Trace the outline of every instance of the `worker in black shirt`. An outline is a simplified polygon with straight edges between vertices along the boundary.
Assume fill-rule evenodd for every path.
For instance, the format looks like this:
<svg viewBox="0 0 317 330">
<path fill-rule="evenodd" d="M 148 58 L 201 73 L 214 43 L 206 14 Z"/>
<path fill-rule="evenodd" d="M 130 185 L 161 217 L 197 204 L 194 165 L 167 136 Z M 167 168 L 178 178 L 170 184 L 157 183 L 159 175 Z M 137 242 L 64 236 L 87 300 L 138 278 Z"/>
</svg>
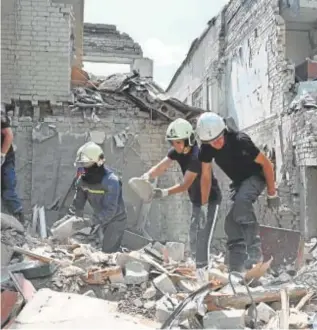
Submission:
<svg viewBox="0 0 317 330">
<path fill-rule="evenodd" d="M 185 178 L 183 182 L 167 189 L 155 189 L 154 194 L 154 198 L 160 198 L 186 191 L 188 192 L 192 205 L 192 215 L 190 229 L 190 245 L 192 256 L 196 261 L 196 267 L 199 268 L 205 267 L 208 263 L 208 243 L 215 211 L 221 200 L 221 193 L 216 179 L 213 175 L 212 191 L 209 195 L 208 201 L 202 208 L 201 203 L 201 174 L 202 166 L 198 159 L 199 148 L 195 140 L 193 128 L 191 124 L 187 121 L 179 118 L 172 122 L 169 126 L 166 133 L 166 139 L 171 143 L 171 147 L 166 157 L 142 176 L 145 180 L 153 179 L 161 175 L 171 166 L 173 161 L 177 161 Z"/>
<path fill-rule="evenodd" d="M 199 159 L 202 163 L 202 183 L 201 188 L 202 204 L 206 204 L 209 199 L 210 189 L 212 182 L 211 170 L 212 166 L 211 164 L 214 158 L 216 163 L 232 181 L 231 186 L 233 193 L 232 199 L 233 203 L 231 208 L 225 219 L 225 231 L 228 237 L 227 246 L 229 267 L 231 271 L 243 271 L 247 268 L 251 268 L 253 264 L 262 261 L 262 255 L 258 224 L 253 207 L 253 204 L 267 185 L 267 199 L 269 208 L 277 208 L 279 205 L 279 198 L 276 191 L 275 184 L 273 167 L 270 161 L 255 145 L 249 136 L 242 132 L 228 129 L 223 118 L 212 112 L 206 112 L 200 116 L 197 122 L 196 133 L 202 144 L 200 148 Z"/>
<path fill-rule="evenodd" d="M 12 144 L 13 142 L 13 134 L 12 130 L 10 126 L 10 120 L 6 113 L 5 106 L 2 102 L 1 107 L 1 196 L 4 204 L 10 213 L 14 216 L 22 223 L 24 222 L 24 217 L 22 204 L 16 192 L 16 184 L 15 161 L 15 155 Z"/>
</svg>

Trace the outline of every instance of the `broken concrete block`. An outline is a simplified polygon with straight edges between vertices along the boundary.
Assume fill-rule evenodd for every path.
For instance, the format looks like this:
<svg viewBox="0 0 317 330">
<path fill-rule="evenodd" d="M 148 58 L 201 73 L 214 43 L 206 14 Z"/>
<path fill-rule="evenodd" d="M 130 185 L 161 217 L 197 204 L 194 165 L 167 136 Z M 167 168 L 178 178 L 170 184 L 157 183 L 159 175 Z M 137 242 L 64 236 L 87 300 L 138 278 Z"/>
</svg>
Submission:
<svg viewBox="0 0 317 330">
<path fill-rule="evenodd" d="M 161 299 L 156 302 L 156 314 L 155 314 L 157 321 L 161 322 L 161 323 L 165 322 L 168 318 L 173 312 L 174 311 L 174 307 L 170 301 L 165 298 L 167 297 L 162 297 Z"/>
<path fill-rule="evenodd" d="M 180 261 L 184 260 L 185 246 L 183 243 L 175 242 L 168 242 L 166 243 L 166 247 L 168 254 L 169 258 L 177 262 Z"/>
<path fill-rule="evenodd" d="M 141 263 L 137 261 L 132 261 L 125 264 L 125 283 L 127 284 L 131 284 L 138 285 L 148 280 L 149 273 L 145 269 L 142 263 Z"/>
<path fill-rule="evenodd" d="M 165 293 L 174 294 L 172 293 L 177 293 L 177 291 L 173 283 L 169 277 L 165 274 L 161 274 L 160 276 L 156 277 L 153 281 L 155 285 L 159 290 L 165 294 Z"/>
<path fill-rule="evenodd" d="M 147 288 L 145 292 L 144 292 L 142 297 L 145 299 L 151 299 L 155 297 L 156 295 L 156 291 L 155 287 L 151 286 L 148 288 Z"/>
<path fill-rule="evenodd" d="M 237 328 L 243 329 L 245 324 L 244 320 L 245 316 L 245 310 L 224 310 L 220 311 L 215 311 L 207 313 L 204 318 L 203 321 L 204 328 L 213 329 L 239 329 Z"/>
<path fill-rule="evenodd" d="M 111 283 L 124 283 L 125 281 L 125 279 L 122 273 L 122 271 L 120 271 L 120 272 L 109 275 L 109 279 Z"/>
<path fill-rule="evenodd" d="M 159 242 L 157 241 L 153 244 L 152 248 L 159 252 L 159 253 L 163 254 L 163 252 L 165 248 L 165 246 Z"/>
<path fill-rule="evenodd" d="M 69 238 L 77 232 L 91 225 L 89 221 L 75 216 L 73 216 L 64 220 L 65 217 L 54 224 L 54 225 L 51 229 L 52 234 L 55 239 L 63 241 Z"/>
<path fill-rule="evenodd" d="M 143 307 L 146 309 L 151 309 L 155 307 L 156 306 L 156 302 L 154 301 L 149 301 L 145 303 Z"/>
<path fill-rule="evenodd" d="M 268 305 L 265 303 L 262 302 L 256 307 L 257 311 L 258 319 L 266 323 L 268 323 L 271 318 L 276 314 L 274 310 Z"/>
<path fill-rule="evenodd" d="M 308 327 L 309 319 L 309 317 L 307 313 L 295 310 L 296 309 L 292 309 L 290 310 L 289 323 L 289 328 L 292 329 L 303 329 Z"/>
<path fill-rule="evenodd" d="M 197 281 L 189 280 L 181 280 L 177 283 L 182 292 L 190 293 L 195 291 L 201 287 Z"/>
<path fill-rule="evenodd" d="M 8 214 L 2 213 L 1 214 L 1 229 L 7 229 L 11 228 L 16 230 L 17 232 L 22 233 L 24 232 L 24 228 L 22 224 L 14 217 Z"/>
<path fill-rule="evenodd" d="M 86 292 L 82 295 L 96 298 L 96 295 L 94 291 L 92 290 L 90 290 Z"/>
<path fill-rule="evenodd" d="M 125 268 L 125 266 L 128 262 L 135 261 L 140 262 L 143 266 L 146 271 L 149 271 L 150 267 L 150 264 L 140 259 L 140 253 L 137 251 L 133 251 L 128 254 L 126 253 L 117 253 L 116 260 L 115 258 L 115 263 L 122 268 Z"/>
<path fill-rule="evenodd" d="M 74 234 L 75 232 L 75 230 L 73 230 L 73 223 L 76 217 L 74 216 L 59 224 L 51 228 L 51 232 L 54 238 L 58 239 L 59 240 L 64 240 L 68 238 Z"/>
<path fill-rule="evenodd" d="M 143 305 L 142 301 L 140 301 L 142 300 L 138 298 L 134 300 L 133 303 L 136 307 L 142 307 Z"/>
</svg>

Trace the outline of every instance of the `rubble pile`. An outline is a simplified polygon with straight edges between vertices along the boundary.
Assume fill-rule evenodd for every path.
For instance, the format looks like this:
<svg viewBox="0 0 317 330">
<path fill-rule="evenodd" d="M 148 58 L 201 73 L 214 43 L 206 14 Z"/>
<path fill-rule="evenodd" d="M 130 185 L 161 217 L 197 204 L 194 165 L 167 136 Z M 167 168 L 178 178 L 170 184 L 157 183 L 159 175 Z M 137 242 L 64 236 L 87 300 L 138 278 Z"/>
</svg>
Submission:
<svg viewBox="0 0 317 330">
<path fill-rule="evenodd" d="M 178 100 L 167 95 L 163 89 L 152 81 L 152 79 L 140 77 L 139 73 L 135 71 L 133 73 L 127 74 L 116 74 L 108 76 L 104 79 L 92 82 L 89 79 L 84 86 L 78 87 L 74 87 L 73 92 L 74 98 L 74 102 L 70 107 L 71 113 L 77 112 L 81 112 L 85 119 L 90 117 L 93 121 L 97 122 L 100 120 L 98 115 L 105 111 L 113 109 L 124 109 L 127 105 L 135 109 L 139 108 L 148 118 L 151 113 L 151 118 L 155 119 L 157 117 L 170 121 L 179 118 L 185 118 L 189 120 L 193 119 L 198 115 L 203 112 L 203 110 L 186 104 Z"/>
<path fill-rule="evenodd" d="M 25 281 L 32 287 L 32 297 L 36 291 L 45 288 L 55 291 L 79 294 L 90 297 L 116 302 L 117 311 L 135 316 L 140 315 L 148 319 L 152 319 L 163 324 L 161 328 L 171 328 L 178 325 L 187 328 L 214 328 L 218 329 L 239 328 L 310 328 L 317 322 L 317 301 L 315 295 L 317 291 L 317 251 L 314 240 L 305 246 L 303 265 L 298 272 L 294 264 L 275 271 L 270 270 L 272 259 L 255 266 L 244 274 L 234 273 L 229 274 L 224 262 L 223 256 L 213 256 L 208 269 L 196 270 L 192 261 L 185 258 L 184 244 L 175 242 L 168 242 L 164 245 L 159 242 L 153 242 L 137 251 L 123 251 L 107 255 L 91 245 L 78 241 L 75 230 L 65 241 L 64 235 L 61 240 L 55 235 L 45 239 L 40 239 L 25 233 L 19 224 L 6 215 L 1 215 L 2 245 L 12 252 L 7 264 L 2 264 L 1 287 L 10 293 L 18 279 Z"/>
</svg>

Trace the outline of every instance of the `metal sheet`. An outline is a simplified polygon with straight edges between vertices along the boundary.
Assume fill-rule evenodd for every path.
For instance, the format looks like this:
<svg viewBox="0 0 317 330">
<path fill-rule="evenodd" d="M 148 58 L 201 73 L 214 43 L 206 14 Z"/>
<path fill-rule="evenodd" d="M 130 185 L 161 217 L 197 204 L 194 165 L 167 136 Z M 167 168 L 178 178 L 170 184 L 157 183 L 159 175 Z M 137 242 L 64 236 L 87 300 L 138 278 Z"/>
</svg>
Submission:
<svg viewBox="0 0 317 330">
<path fill-rule="evenodd" d="M 260 232 L 261 242 L 264 259 L 266 261 L 270 259 L 273 255 L 273 260 L 270 268 L 276 269 L 280 265 L 284 265 L 293 263 L 297 259 L 300 245 L 301 236 L 299 231 L 295 231 L 286 229 L 267 226 L 260 225 Z"/>
</svg>

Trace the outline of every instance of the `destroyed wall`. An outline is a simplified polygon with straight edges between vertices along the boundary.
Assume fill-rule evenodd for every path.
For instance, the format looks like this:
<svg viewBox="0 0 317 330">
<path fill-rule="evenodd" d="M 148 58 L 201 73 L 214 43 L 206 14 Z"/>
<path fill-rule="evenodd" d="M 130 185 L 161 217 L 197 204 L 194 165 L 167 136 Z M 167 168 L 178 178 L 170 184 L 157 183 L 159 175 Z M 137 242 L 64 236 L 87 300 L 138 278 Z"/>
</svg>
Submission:
<svg viewBox="0 0 317 330">
<path fill-rule="evenodd" d="M 219 43 L 219 36 L 222 26 L 221 17 L 218 17 L 208 22 L 208 25 L 202 35 L 193 41 L 190 48 L 187 56 L 175 74 L 167 89 L 167 92 L 182 101 L 186 100 L 187 105 L 200 106 L 205 109 L 207 105 L 207 99 L 204 97 L 207 93 L 208 78 L 209 79 L 215 75 L 215 68 L 218 61 Z M 202 103 L 199 102 L 201 98 Z"/>
<path fill-rule="evenodd" d="M 216 57 L 203 57 L 198 54 L 203 54 L 211 40 L 209 36 L 211 32 L 204 33 L 192 46 L 185 60 L 175 74 L 168 88 L 168 92 L 190 102 L 197 99 L 198 89 L 200 94 L 200 104 L 204 109 L 214 111 L 226 117 L 233 117 L 238 127 L 248 133 L 259 147 L 273 160 L 282 203 L 282 208 L 278 215 L 271 213 L 265 206 L 265 193 L 256 204 L 257 213 L 261 223 L 282 226 L 286 228 L 299 229 L 301 216 L 301 199 L 298 195 L 298 176 L 294 175 L 290 180 L 286 180 L 281 171 L 284 159 L 283 154 L 283 143 L 281 139 L 283 128 L 280 115 L 287 108 L 294 97 L 295 69 L 294 63 L 296 59 L 293 55 L 294 43 L 288 44 L 290 33 L 288 22 L 277 1 L 251 1 L 231 0 L 218 16 L 211 21 L 217 22 L 213 43 L 217 50 Z M 306 49 L 306 56 L 310 55 L 315 46 L 314 41 L 314 26 L 311 20 L 317 8 L 313 2 L 310 7 L 301 1 L 299 14 L 295 14 L 293 20 L 306 29 L 309 23 L 310 30 L 305 32 L 310 38 L 310 47 Z M 228 186 L 229 181 L 223 173 L 215 165 L 215 172 L 220 182 L 224 197 L 221 207 L 220 222 L 222 223 L 230 205 Z M 207 71 L 206 59 L 213 70 Z M 292 172 L 296 173 L 296 165 L 289 163 L 293 168 Z M 218 231 L 218 235 L 224 235 L 221 227 Z M 308 11 L 313 14 L 307 16 Z M 297 41 L 296 46 L 299 53 Z M 300 21 L 304 19 L 306 23 Z"/>
<path fill-rule="evenodd" d="M 70 74 L 72 50 L 71 29 L 72 31 L 71 5 L 65 4 L 53 3 L 49 0 L 12 0 L 12 1 L 1 1 L 1 89 L 2 101 L 10 103 L 11 99 L 31 101 L 35 104 L 39 101 L 49 101 L 53 104 L 57 102 L 66 101 L 70 98 Z"/>
<path fill-rule="evenodd" d="M 105 152 L 106 162 L 123 180 L 124 197 L 128 211 L 128 221 L 130 228 L 135 226 L 142 206 L 140 201 L 130 189 L 127 183 L 130 178 L 142 174 L 166 155 L 168 146 L 164 140 L 167 123 L 159 120 L 151 120 L 149 114 L 141 111 L 131 101 L 114 96 L 106 99 L 114 104 L 113 109 L 108 109 L 98 115 L 101 121 L 95 122 L 89 119 L 84 119 L 79 115 L 70 115 L 69 110 L 55 109 L 52 115 L 39 118 L 33 118 L 22 117 L 13 119 L 13 125 L 15 132 L 15 142 L 18 147 L 16 154 L 16 169 L 18 177 L 18 192 L 23 199 L 26 210 L 31 214 L 31 208 L 34 204 L 49 206 L 59 197 L 63 197 L 71 183 L 75 170 L 73 165 L 77 149 L 89 138 L 101 145 Z M 155 239 L 186 242 L 188 233 L 190 206 L 186 193 L 158 201 L 153 201 L 150 211 L 149 220 L 146 230 Z M 175 167 L 158 181 L 159 187 L 165 187 L 175 184 L 180 180 L 181 176 L 178 168 Z M 120 140 L 116 134 L 122 133 Z M 85 211 L 90 212 L 89 206 Z"/>
<path fill-rule="evenodd" d="M 107 62 L 112 58 L 117 63 L 121 58 L 125 59 L 128 58 L 132 60 L 136 58 L 142 58 L 143 56 L 141 46 L 133 41 L 133 40 L 128 34 L 119 32 L 115 25 L 105 24 L 100 24 L 84 23 L 84 61 L 98 62 L 102 61 Z"/>
<path fill-rule="evenodd" d="M 292 103 L 289 110 L 284 112 L 281 121 L 282 133 L 283 131 L 281 148 L 283 155 L 283 165 L 281 169 L 282 179 L 285 184 L 290 186 L 290 202 L 292 202 L 292 208 L 300 219 L 300 229 L 306 238 L 316 237 L 317 233 L 316 218 L 317 206 L 317 82 L 304 82 L 299 84 L 298 90 L 298 94 Z M 307 94 L 306 88 L 310 86 L 314 88 L 314 92 Z"/>
<path fill-rule="evenodd" d="M 141 46 L 137 43 L 126 33 L 122 33 L 118 31 L 115 25 L 107 24 L 100 24 L 84 23 L 83 46 L 83 61 L 92 62 L 108 63 L 129 64 L 131 71 L 134 70 L 138 71 L 142 77 L 153 77 L 153 62 L 151 59 L 143 57 L 143 52 Z"/>
</svg>

